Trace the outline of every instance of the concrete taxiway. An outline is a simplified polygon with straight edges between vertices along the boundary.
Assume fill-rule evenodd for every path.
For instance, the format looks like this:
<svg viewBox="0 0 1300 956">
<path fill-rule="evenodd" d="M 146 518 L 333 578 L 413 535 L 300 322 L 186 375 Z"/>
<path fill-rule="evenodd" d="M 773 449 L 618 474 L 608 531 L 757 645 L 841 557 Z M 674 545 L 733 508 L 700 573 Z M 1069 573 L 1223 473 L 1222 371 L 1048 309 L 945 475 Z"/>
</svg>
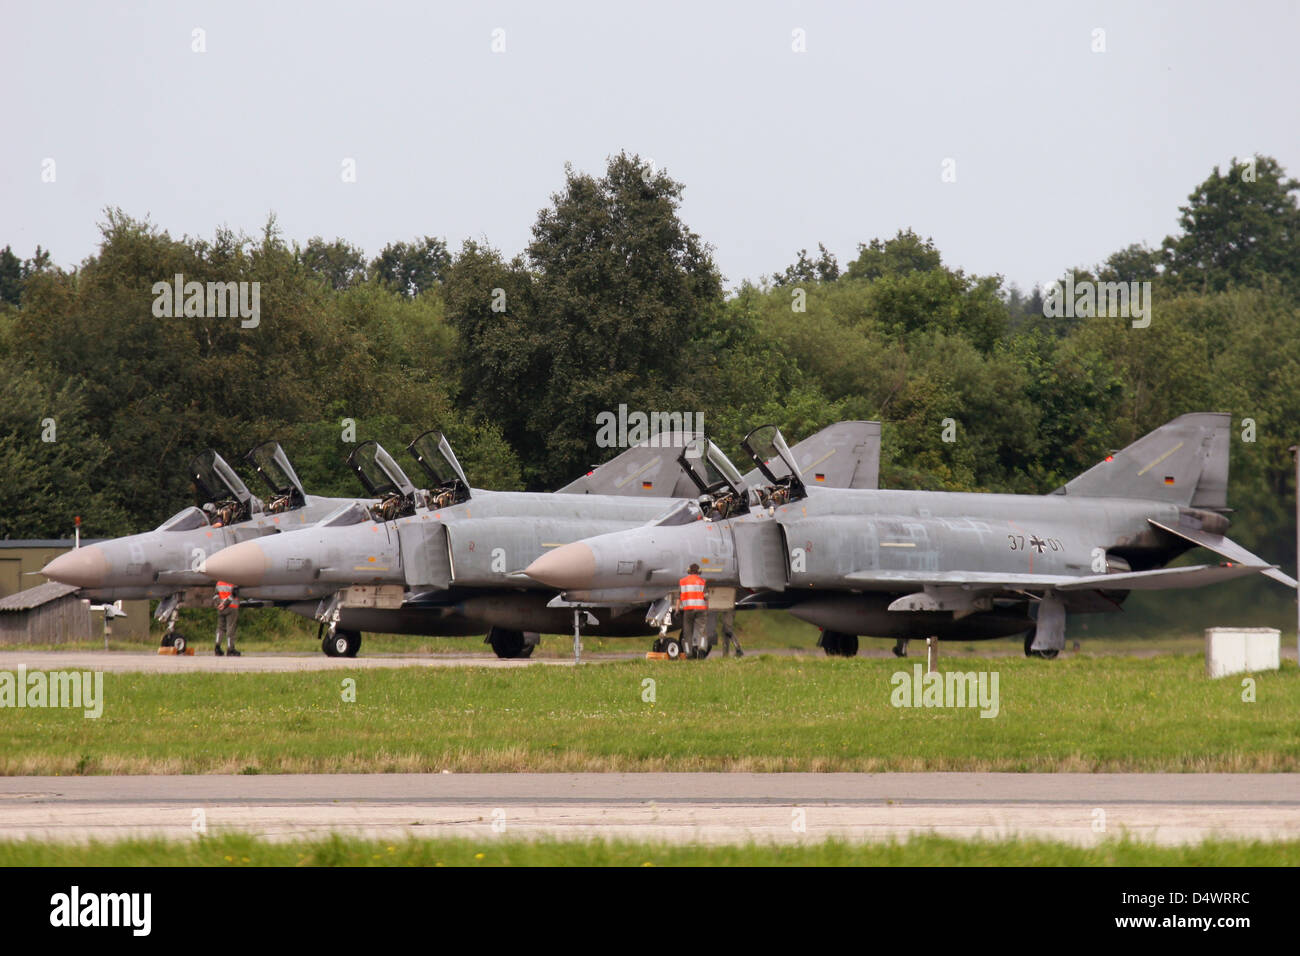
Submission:
<svg viewBox="0 0 1300 956">
<path fill-rule="evenodd" d="M 988 839 L 1035 837 L 1086 845 L 1124 836 L 1158 844 L 1195 843 L 1207 838 L 1300 839 L 1300 774 L 1017 774 L 993 773 L 783 774 L 518 774 L 27 777 L 0 777 L 0 839 L 110 840 L 133 836 L 193 838 L 199 833 L 246 832 L 270 839 L 312 838 L 335 832 L 386 839 L 409 837 L 612 839 L 663 840 L 682 843 L 801 842 L 825 839 L 884 840 L 919 834 Z"/>
</svg>

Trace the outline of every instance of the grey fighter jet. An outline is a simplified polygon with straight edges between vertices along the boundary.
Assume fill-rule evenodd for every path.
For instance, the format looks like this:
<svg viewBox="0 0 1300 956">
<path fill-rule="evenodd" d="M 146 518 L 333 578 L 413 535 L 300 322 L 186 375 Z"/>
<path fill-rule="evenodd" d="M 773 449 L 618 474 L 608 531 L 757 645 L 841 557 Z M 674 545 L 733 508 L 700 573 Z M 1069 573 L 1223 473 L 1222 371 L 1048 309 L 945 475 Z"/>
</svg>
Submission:
<svg viewBox="0 0 1300 956">
<path fill-rule="evenodd" d="M 168 625 L 162 644 L 184 649 L 187 640 L 175 630 L 179 610 L 186 606 L 208 606 L 213 594 L 213 583 L 198 570 L 207 556 L 238 542 L 312 525 L 343 506 L 370 502 L 308 495 L 278 442 L 269 442 L 252 449 L 245 457 L 271 492 L 266 501 L 252 494 L 230 465 L 215 450 L 207 449 L 192 460 L 189 472 L 199 504 L 183 509 L 152 531 L 74 549 L 54 559 L 41 570 L 49 579 L 78 587 L 81 595 L 101 603 L 121 599 L 159 599 L 156 617 Z M 262 595 L 274 600 L 274 591 Z"/>
<path fill-rule="evenodd" d="M 435 431 L 419 437 L 409 448 L 430 484 L 421 492 L 377 445 L 350 463 L 371 493 L 392 504 L 374 508 L 346 507 L 311 529 L 239 543 L 208 558 L 201 568 L 210 578 L 230 581 L 255 596 L 270 588 L 281 594 L 298 589 L 290 608 L 323 624 L 323 649 L 328 655 L 355 655 L 364 632 L 466 635 L 487 632 L 487 641 L 501 657 L 529 656 L 541 631 L 566 631 L 571 623 L 611 637 L 653 633 L 642 614 L 629 607 L 599 618 L 554 602 L 550 592 L 518 572 L 547 550 L 590 535 L 642 525 L 676 505 L 665 493 L 699 493 L 693 482 L 682 483 L 675 467 L 663 467 L 689 453 L 688 435 L 636 446 L 557 494 L 472 490 L 446 439 Z M 878 423 L 841 423 L 807 439 L 794 454 L 814 480 L 833 485 L 874 484 L 878 451 Z M 704 468 L 686 458 L 687 469 Z"/>
<path fill-rule="evenodd" d="M 1260 572 L 1294 589 L 1297 582 L 1226 537 L 1229 415 L 1194 412 L 1170 421 L 1046 496 L 882 490 L 869 491 L 818 489 L 802 481 L 775 426 L 756 428 L 743 444 L 769 482 L 735 507 L 735 489 L 716 489 L 712 495 L 734 511 L 693 514 L 684 503 L 676 516 L 647 527 L 593 537 L 546 553 L 524 570 L 527 577 L 558 589 L 572 605 L 614 607 L 671 591 L 689 563 L 699 563 L 712 588 L 740 588 L 752 591 L 739 605 L 781 607 L 823 629 L 820 643 L 829 654 L 856 655 L 859 635 L 896 638 L 900 657 L 910 637 L 974 640 L 1024 633 L 1026 655 L 1052 658 L 1064 647 L 1066 614 L 1118 610 L 1130 591 L 1197 587 Z M 1224 558 L 1222 563 L 1166 568 L 1167 563 L 1196 546 Z"/>
</svg>

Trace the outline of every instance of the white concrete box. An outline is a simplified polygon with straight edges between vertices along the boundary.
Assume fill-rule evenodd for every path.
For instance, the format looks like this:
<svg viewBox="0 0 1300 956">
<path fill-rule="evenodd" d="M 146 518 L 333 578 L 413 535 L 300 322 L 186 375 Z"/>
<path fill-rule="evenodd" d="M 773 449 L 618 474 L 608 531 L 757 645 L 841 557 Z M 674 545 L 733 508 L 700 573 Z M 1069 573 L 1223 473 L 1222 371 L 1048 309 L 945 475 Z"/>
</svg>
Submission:
<svg viewBox="0 0 1300 956">
<path fill-rule="evenodd" d="M 1216 678 L 1238 673 L 1278 670 L 1280 666 L 1280 630 L 1272 628 L 1252 627 L 1237 628 L 1215 627 L 1205 629 L 1206 649 L 1206 668 L 1209 677 Z"/>
</svg>

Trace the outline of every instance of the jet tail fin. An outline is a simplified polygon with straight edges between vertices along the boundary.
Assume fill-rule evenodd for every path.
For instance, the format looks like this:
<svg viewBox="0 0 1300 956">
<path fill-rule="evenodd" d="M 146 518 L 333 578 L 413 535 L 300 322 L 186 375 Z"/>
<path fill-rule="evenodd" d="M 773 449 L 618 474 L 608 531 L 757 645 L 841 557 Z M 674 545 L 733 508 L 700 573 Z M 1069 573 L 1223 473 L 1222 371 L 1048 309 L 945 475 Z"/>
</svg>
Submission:
<svg viewBox="0 0 1300 956">
<path fill-rule="evenodd" d="M 806 487 L 820 486 L 845 489 L 875 489 L 879 487 L 878 478 L 881 449 L 881 424 L 875 421 L 841 421 L 828 426 L 799 442 L 790 449 L 800 473 L 800 478 Z M 768 463 L 777 478 L 783 477 L 789 469 L 778 459 Z M 755 468 L 744 477 L 749 486 L 766 482 Z"/>
<path fill-rule="evenodd" d="M 677 459 L 681 451 L 699 432 L 671 431 L 625 450 L 619 455 L 559 489 L 556 493 L 621 495 L 635 497 L 694 497 L 700 492 L 682 471 Z M 841 488 L 877 489 L 880 454 L 880 422 L 846 421 L 832 424 L 798 443 L 791 449 L 805 485 Z M 761 480 L 756 469 L 744 477 L 750 486 Z M 779 461 L 772 466 L 780 478 L 787 470 Z"/>
<path fill-rule="evenodd" d="M 1215 511 L 1226 511 L 1230 433 L 1230 416 L 1226 413 L 1202 413 L 1184 414 L 1161 426 L 1057 489 L 1055 494 L 1095 497 L 1115 497 L 1148 499 Z"/>
<path fill-rule="evenodd" d="M 678 429 L 658 434 L 654 438 L 628 448 L 614 458 L 557 490 L 558 494 L 596 494 L 635 497 L 693 497 L 698 493 L 696 488 L 681 471 L 677 458 L 683 449 L 698 433 Z"/>
</svg>

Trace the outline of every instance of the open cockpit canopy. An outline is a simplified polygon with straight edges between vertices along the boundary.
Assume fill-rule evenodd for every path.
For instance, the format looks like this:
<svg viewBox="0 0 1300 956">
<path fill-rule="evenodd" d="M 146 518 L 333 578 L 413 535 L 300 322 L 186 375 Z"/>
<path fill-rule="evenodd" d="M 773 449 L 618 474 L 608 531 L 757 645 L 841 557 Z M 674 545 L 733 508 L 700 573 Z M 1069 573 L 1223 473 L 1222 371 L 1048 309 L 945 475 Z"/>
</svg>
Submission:
<svg viewBox="0 0 1300 956">
<path fill-rule="evenodd" d="M 449 442 L 443 433 L 435 429 L 426 431 L 411 442 L 408 449 L 429 480 L 427 500 L 430 508 L 444 508 L 469 500 L 471 496 L 469 484 Z"/>
<path fill-rule="evenodd" d="M 278 513 L 302 507 L 307 502 L 303 487 L 286 455 L 278 442 L 270 441 L 257 446 L 244 456 L 273 494 L 266 507 L 267 513 Z"/>
<path fill-rule="evenodd" d="M 228 463 L 215 450 L 208 448 L 191 460 L 189 473 L 195 489 L 197 503 L 208 516 L 211 524 L 226 525 L 247 520 L 254 514 L 262 511 L 262 502 L 251 493 Z"/>
</svg>

